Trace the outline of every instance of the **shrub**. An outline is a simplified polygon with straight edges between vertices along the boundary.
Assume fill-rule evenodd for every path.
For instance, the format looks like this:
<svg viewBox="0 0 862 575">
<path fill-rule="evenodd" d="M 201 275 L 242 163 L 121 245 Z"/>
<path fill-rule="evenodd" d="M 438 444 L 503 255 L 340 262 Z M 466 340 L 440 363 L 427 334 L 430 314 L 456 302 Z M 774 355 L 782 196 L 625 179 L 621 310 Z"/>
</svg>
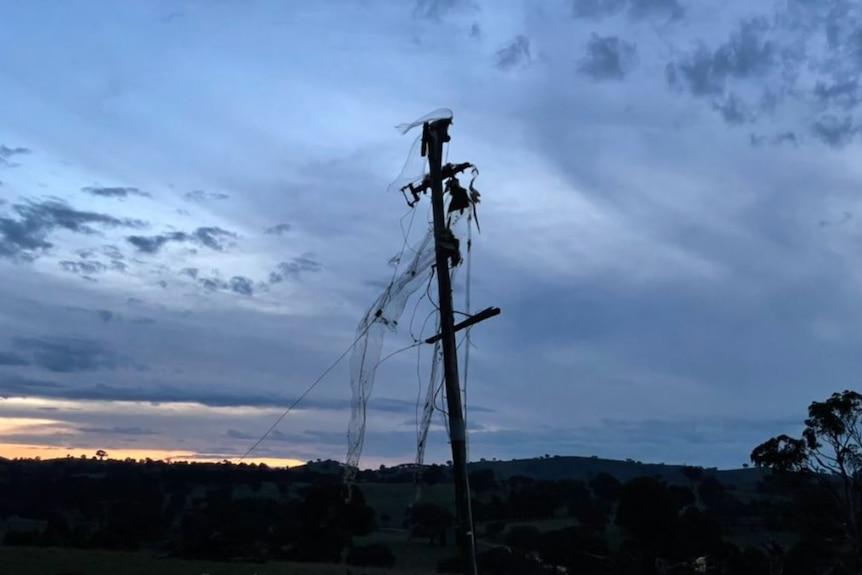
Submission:
<svg viewBox="0 0 862 575">
<path fill-rule="evenodd" d="M 372 544 L 368 545 L 359 545 L 351 547 L 346 558 L 346 564 L 359 567 L 379 567 L 390 568 L 395 565 L 395 557 L 392 551 L 388 546 L 381 544 Z"/>
</svg>

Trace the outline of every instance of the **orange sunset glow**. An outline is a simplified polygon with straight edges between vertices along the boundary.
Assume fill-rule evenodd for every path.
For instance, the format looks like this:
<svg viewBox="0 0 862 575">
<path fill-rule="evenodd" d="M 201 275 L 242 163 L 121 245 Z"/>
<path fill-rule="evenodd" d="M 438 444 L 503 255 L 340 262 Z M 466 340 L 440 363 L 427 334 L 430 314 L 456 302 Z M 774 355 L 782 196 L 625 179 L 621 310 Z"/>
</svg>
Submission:
<svg viewBox="0 0 862 575">
<path fill-rule="evenodd" d="M 119 448 L 115 450 L 105 447 L 77 447 L 72 449 L 61 447 L 42 445 L 0 443 L 0 456 L 11 459 L 18 458 L 62 459 L 68 456 L 77 458 L 84 454 L 89 458 L 94 456 L 98 449 L 104 449 L 108 454 L 109 459 L 123 460 L 129 458 L 139 460 L 149 458 L 155 460 L 174 462 L 218 462 L 228 459 L 235 463 L 239 463 L 239 458 L 226 458 L 200 457 L 192 451 L 147 449 L 135 449 Z M 270 467 L 292 467 L 306 464 L 302 460 L 286 458 L 262 458 L 250 457 L 243 460 L 244 463 L 264 464 Z"/>
</svg>

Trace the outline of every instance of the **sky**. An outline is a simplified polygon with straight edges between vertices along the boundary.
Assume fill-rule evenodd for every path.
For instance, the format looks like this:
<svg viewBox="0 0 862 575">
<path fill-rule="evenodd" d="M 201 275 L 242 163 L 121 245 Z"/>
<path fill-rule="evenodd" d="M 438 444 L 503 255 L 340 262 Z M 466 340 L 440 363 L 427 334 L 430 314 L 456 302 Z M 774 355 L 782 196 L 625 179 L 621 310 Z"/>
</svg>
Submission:
<svg viewBox="0 0 862 575">
<path fill-rule="evenodd" d="M 399 176 L 417 132 L 401 135 L 394 127 L 442 107 L 454 111 L 448 160 L 476 164 L 481 195 L 470 263 L 471 310 L 498 305 L 503 314 L 474 327 L 466 382 L 470 459 L 578 455 L 730 468 L 742 466 L 754 446 L 774 435 L 800 433 L 809 403 L 854 386 L 862 367 L 862 260 L 859 256 L 862 6 L 852 0 L 484 0 L 355 1 L 177 0 L 0 2 L 0 195 L 0 456 L 64 457 L 105 449 L 113 457 L 237 460 L 354 341 L 358 322 L 392 276 L 391 258 L 428 228 L 428 199 L 412 210 L 389 184 Z M 351 402 L 350 374 L 346 360 L 335 367 L 248 457 L 285 465 L 319 458 L 345 461 Z M 426 384 L 429 349 L 417 345 L 381 363 L 368 413 L 363 467 L 412 461 L 416 451 L 416 403 Z M 432 304 L 418 292 L 396 334 L 387 334 L 384 356 L 433 333 Z M 439 463 L 449 459 L 445 430 L 436 419 L 425 459 Z M 455 306 L 464 311 L 468 273 L 457 272 Z"/>
</svg>

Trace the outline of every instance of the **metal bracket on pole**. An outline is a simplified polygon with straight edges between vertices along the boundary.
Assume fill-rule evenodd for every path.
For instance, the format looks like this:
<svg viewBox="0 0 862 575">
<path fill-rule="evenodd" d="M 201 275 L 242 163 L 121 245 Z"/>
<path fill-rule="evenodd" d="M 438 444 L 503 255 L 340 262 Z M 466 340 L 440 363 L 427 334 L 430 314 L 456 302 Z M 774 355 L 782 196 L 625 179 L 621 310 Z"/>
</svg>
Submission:
<svg viewBox="0 0 862 575">
<path fill-rule="evenodd" d="M 465 320 L 454 325 L 453 332 L 457 332 L 468 327 L 485 320 L 500 314 L 501 312 L 500 308 L 494 307 L 490 307 L 470 316 Z M 433 344 L 442 339 L 443 335 L 441 333 L 430 337 L 423 341 L 428 344 Z"/>
</svg>

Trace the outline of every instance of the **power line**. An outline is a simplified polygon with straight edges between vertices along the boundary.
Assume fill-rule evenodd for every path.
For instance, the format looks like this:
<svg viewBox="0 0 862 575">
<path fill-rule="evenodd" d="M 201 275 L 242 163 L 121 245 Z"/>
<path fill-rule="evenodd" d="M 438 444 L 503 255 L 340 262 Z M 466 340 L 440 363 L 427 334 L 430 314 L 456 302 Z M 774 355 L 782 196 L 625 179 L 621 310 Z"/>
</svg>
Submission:
<svg viewBox="0 0 862 575">
<path fill-rule="evenodd" d="M 350 352 L 373 324 L 369 324 L 355 339 L 350 345 L 298 398 L 283 412 L 267 430 L 240 458 L 240 463 L 268 437 L 291 411 L 321 382 Z"/>
<path fill-rule="evenodd" d="M 369 324 L 357 337 L 353 342 L 322 374 L 290 405 L 275 421 L 267 430 L 244 454 L 239 460 L 241 462 L 269 436 L 292 410 L 340 363 L 355 346 L 373 324 Z M 420 340 L 399 349 L 389 354 L 377 362 L 375 369 L 389 359 L 403 352 L 418 346 L 424 342 Z"/>
</svg>

